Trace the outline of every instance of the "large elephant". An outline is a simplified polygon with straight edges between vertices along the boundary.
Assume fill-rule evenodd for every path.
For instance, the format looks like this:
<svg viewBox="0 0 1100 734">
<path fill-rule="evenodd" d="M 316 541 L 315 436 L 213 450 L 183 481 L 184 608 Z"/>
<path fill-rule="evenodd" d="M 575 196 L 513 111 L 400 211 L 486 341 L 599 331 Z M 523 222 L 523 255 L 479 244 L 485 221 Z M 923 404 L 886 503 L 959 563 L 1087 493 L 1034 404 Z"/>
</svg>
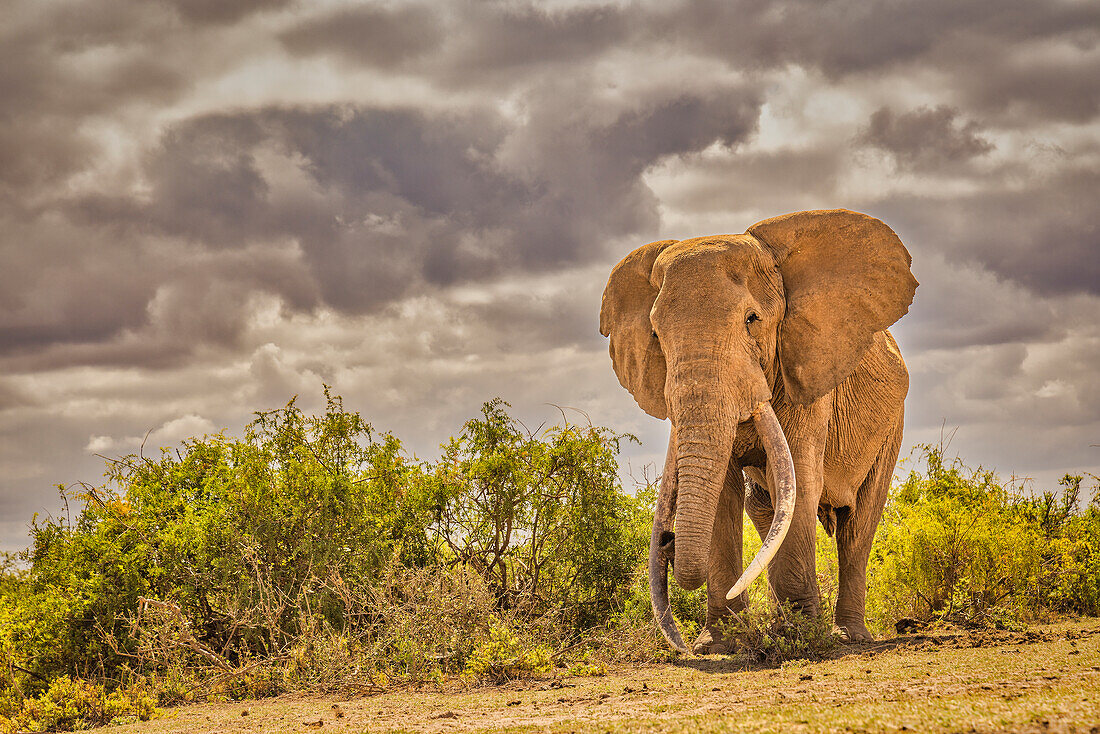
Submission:
<svg viewBox="0 0 1100 734">
<path fill-rule="evenodd" d="M 840 565 L 835 621 L 851 640 L 872 639 L 865 623 L 866 566 L 873 536 L 881 516 L 900 446 L 908 372 L 888 327 L 907 312 L 918 284 L 910 272 L 911 257 L 895 233 L 879 219 L 846 210 L 797 212 L 759 222 L 742 234 L 656 242 L 638 248 L 614 267 L 603 295 L 600 332 L 609 337 L 614 371 L 644 411 L 659 419 L 671 418 L 671 429 L 650 544 L 650 590 L 655 614 L 670 645 L 687 650 L 668 608 L 667 565 L 671 560 L 676 583 L 691 590 L 707 582 L 707 623 L 693 647 L 697 653 L 728 651 L 717 623 L 747 604 L 747 586 L 767 567 L 772 593 L 806 612 L 821 613 L 815 569 L 815 525 L 818 517 L 836 539 Z M 742 574 L 742 512 L 746 511 L 764 541 L 758 554 Z"/>
</svg>

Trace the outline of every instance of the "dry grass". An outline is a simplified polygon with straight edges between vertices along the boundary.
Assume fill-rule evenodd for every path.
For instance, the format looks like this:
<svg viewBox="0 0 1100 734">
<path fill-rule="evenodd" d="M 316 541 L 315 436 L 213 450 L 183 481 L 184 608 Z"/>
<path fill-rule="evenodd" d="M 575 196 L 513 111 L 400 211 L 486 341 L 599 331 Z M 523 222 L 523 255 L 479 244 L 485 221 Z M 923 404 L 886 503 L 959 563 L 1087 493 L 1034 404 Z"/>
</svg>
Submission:
<svg viewBox="0 0 1100 734">
<path fill-rule="evenodd" d="M 352 699 L 289 697 L 244 703 L 196 705 L 172 710 L 161 720 L 118 728 L 118 733 L 165 734 L 180 732 L 295 732 L 316 730 L 344 732 L 543 731 L 558 732 L 917 731 L 944 732 L 969 731 L 1091 731 L 1100 720 L 1100 619 L 1090 619 L 1022 633 L 942 633 L 839 648 L 834 659 L 813 663 L 791 662 L 775 667 L 745 666 L 730 658 L 708 657 L 681 659 L 674 663 L 618 666 L 602 677 L 513 682 L 503 687 L 474 688 L 429 686 Z"/>
</svg>

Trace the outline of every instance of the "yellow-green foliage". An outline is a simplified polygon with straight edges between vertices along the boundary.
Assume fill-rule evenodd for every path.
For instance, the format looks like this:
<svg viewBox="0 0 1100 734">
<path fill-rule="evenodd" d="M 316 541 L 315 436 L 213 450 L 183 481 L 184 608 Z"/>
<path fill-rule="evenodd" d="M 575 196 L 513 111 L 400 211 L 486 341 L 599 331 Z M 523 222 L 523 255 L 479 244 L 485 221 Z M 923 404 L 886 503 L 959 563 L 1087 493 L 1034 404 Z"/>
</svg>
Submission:
<svg viewBox="0 0 1100 734">
<path fill-rule="evenodd" d="M 494 615 L 536 649 L 570 647 L 620 611 L 648 536 L 648 506 L 621 489 L 616 454 L 625 436 L 596 426 L 565 424 L 532 434 L 508 415 L 501 400 L 490 401 L 443 449 L 437 462 L 423 462 L 407 456 L 396 436 L 379 433 L 329 393 L 321 415 L 306 415 L 292 401 L 283 409 L 259 413 L 241 439 L 221 435 L 190 439 L 156 457 L 131 456 L 109 462 L 106 485 L 62 490 L 78 512 L 35 521 L 23 571 L 6 559 L 0 579 L 0 695 L 32 699 L 62 675 L 106 681 L 152 680 L 165 703 L 215 696 L 266 695 L 290 688 L 334 686 L 351 679 L 424 681 L 463 671 L 478 646 L 490 637 L 486 621 Z"/>
<path fill-rule="evenodd" d="M 306 416 L 292 400 L 284 409 L 260 413 L 240 439 L 220 435 L 191 439 L 154 457 L 131 456 L 109 463 L 105 485 L 64 490 L 76 513 L 33 522 L 31 547 L 17 559 L 0 555 L 0 711 L 5 726 L 77 726 L 142 713 L 147 707 L 125 691 L 154 690 L 162 704 L 214 697 L 261 696 L 298 688 L 331 689 L 350 682 L 433 681 L 461 673 L 487 681 L 547 673 L 553 660 L 577 672 L 595 672 L 606 658 L 650 660 L 669 655 L 653 625 L 644 566 L 655 488 L 631 496 L 620 487 L 616 457 L 620 442 L 632 437 L 589 425 L 561 425 L 533 434 L 507 415 L 504 402 L 491 400 L 430 463 L 408 456 L 395 436 L 379 433 L 329 393 L 323 413 Z M 1032 497 L 1002 488 L 990 472 L 969 470 L 929 450 L 925 473 L 913 473 L 893 491 L 872 555 L 868 608 L 883 630 L 901 615 L 971 624 L 1011 624 L 1048 613 L 1100 613 L 1100 506 L 1080 506 L 1081 477 L 1065 477 L 1063 494 Z M 763 578 L 750 589 L 754 607 L 737 622 L 743 650 L 773 661 L 821 653 L 830 638 L 818 620 L 798 620 L 772 607 Z M 705 590 L 686 592 L 671 584 L 671 602 L 689 643 L 705 620 Z M 826 614 L 835 600 L 835 543 L 818 528 L 818 570 Z M 757 534 L 746 521 L 744 547 L 746 561 L 760 547 Z"/>
<path fill-rule="evenodd" d="M 744 611 L 725 620 L 721 625 L 723 632 L 734 644 L 733 653 L 755 661 L 776 664 L 791 660 L 821 658 L 833 651 L 838 645 L 837 637 L 832 633 L 833 623 L 828 609 L 817 616 L 807 615 L 793 610 L 788 602 L 773 605 L 754 604 Z"/>
<path fill-rule="evenodd" d="M 80 730 L 108 724 L 118 724 L 150 719 L 157 713 L 155 697 L 142 685 L 107 693 L 103 686 L 61 675 L 39 697 L 7 702 L 9 708 L 0 711 L 0 732 L 31 732 Z M 0 702 L 0 709 L 4 709 L 4 704 Z"/>
<path fill-rule="evenodd" d="M 487 679 L 495 683 L 500 683 L 519 678 L 539 677 L 548 674 L 552 670 L 551 651 L 547 646 L 526 641 L 508 626 L 496 622 L 490 628 L 488 640 L 477 647 L 467 661 L 465 674 L 474 679 Z"/>
<path fill-rule="evenodd" d="M 883 630 L 902 617 L 978 625 L 1010 626 L 1050 613 L 1097 614 L 1100 610 L 1097 573 L 1100 569 L 1100 509 L 1094 501 L 1082 509 L 1079 502 L 1081 477 L 1064 477 L 1061 498 L 1050 492 L 1033 498 L 1016 488 L 1002 486 L 992 471 L 966 468 L 959 459 L 947 464 L 937 448 L 924 449 L 925 472 L 913 472 L 893 490 L 872 551 L 868 600 L 869 613 Z"/>
</svg>

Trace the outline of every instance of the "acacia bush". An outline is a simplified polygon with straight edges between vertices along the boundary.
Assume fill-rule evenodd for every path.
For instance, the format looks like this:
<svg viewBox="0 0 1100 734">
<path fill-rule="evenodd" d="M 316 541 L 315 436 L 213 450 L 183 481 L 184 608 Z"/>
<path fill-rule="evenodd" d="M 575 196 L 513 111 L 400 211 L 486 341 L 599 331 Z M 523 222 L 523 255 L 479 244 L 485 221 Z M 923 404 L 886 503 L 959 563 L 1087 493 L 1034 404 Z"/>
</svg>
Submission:
<svg viewBox="0 0 1100 734">
<path fill-rule="evenodd" d="M 280 410 L 260 412 L 239 439 L 220 435 L 192 438 L 154 458 L 136 455 L 108 462 L 104 485 L 61 489 L 66 502 L 80 507 L 76 515 L 34 520 L 23 571 L 8 562 L 0 576 L 0 682 L 9 702 L 40 693 L 63 674 L 115 686 L 141 679 L 152 682 L 164 701 L 188 700 L 201 695 L 263 695 L 290 687 L 336 685 L 336 678 L 372 681 L 427 680 L 465 670 L 472 654 L 492 670 L 491 630 L 502 640 L 518 639 L 532 650 L 569 648 L 619 612 L 648 536 L 648 507 L 619 486 L 616 455 L 625 436 L 597 426 L 564 423 L 535 434 L 510 417 L 502 400 L 490 401 L 432 463 L 412 459 L 393 434 L 379 433 L 327 391 L 324 413 L 306 416 L 293 400 Z"/>
<path fill-rule="evenodd" d="M 449 442 L 429 478 L 445 501 L 432 530 L 444 542 L 449 560 L 471 566 L 482 575 L 504 609 L 516 608 L 529 618 L 553 612 L 570 628 L 581 629 L 603 624 L 621 603 L 621 592 L 648 543 L 649 508 L 620 489 L 616 457 L 621 440 L 633 438 L 597 427 L 555 426 L 533 436 L 508 416 L 500 399 L 484 404 L 481 418 L 468 421 L 460 435 Z"/>
<path fill-rule="evenodd" d="M 1067 475 L 1061 481 L 1063 492 L 1029 495 L 1017 486 L 1002 484 L 991 470 L 967 468 L 960 459 L 945 461 L 941 449 L 927 446 L 922 449 L 924 472 L 914 471 L 892 490 L 873 549 L 869 571 L 868 611 L 881 630 L 891 629 L 894 621 L 904 617 L 966 625 L 1012 626 L 1058 614 L 1100 615 L 1100 494 L 1085 505 L 1081 496 L 1082 477 Z"/>
</svg>

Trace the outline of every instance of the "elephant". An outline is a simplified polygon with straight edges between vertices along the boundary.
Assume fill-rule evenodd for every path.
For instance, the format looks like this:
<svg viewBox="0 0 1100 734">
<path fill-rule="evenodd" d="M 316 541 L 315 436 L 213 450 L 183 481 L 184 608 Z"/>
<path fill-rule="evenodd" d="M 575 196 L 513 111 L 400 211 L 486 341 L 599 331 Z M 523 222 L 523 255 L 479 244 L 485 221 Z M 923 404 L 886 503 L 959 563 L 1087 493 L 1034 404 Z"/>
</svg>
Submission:
<svg viewBox="0 0 1100 734">
<path fill-rule="evenodd" d="M 901 442 L 908 372 L 889 327 L 908 311 L 917 287 L 908 250 L 890 227 L 869 215 L 841 209 L 798 212 L 760 221 L 743 233 L 654 242 L 635 249 L 614 267 L 602 296 L 600 322 L 618 379 L 648 415 L 672 421 L 666 459 L 657 497 L 649 554 L 650 594 L 655 616 L 668 642 L 680 652 L 688 652 L 668 605 L 668 564 L 678 585 L 689 590 L 707 584 L 706 624 L 691 648 L 697 653 L 728 653 L 732 641 L 723 638 L 721 622 L 748 605 L 747 587 L 766 567 L 770 593 L 805 613 L 820 614 L 821 604 L 815 569 L 815 524 L 820 520 L 837 544 L 840 571 L 834 623 L 849 641 L 873 640 L 865 621 L 866 571 L 873 536 L 881 518 Z M 742 573 L 742 513 L 747 514 L 764 542 L 761 549 Z"/>
</svg>

